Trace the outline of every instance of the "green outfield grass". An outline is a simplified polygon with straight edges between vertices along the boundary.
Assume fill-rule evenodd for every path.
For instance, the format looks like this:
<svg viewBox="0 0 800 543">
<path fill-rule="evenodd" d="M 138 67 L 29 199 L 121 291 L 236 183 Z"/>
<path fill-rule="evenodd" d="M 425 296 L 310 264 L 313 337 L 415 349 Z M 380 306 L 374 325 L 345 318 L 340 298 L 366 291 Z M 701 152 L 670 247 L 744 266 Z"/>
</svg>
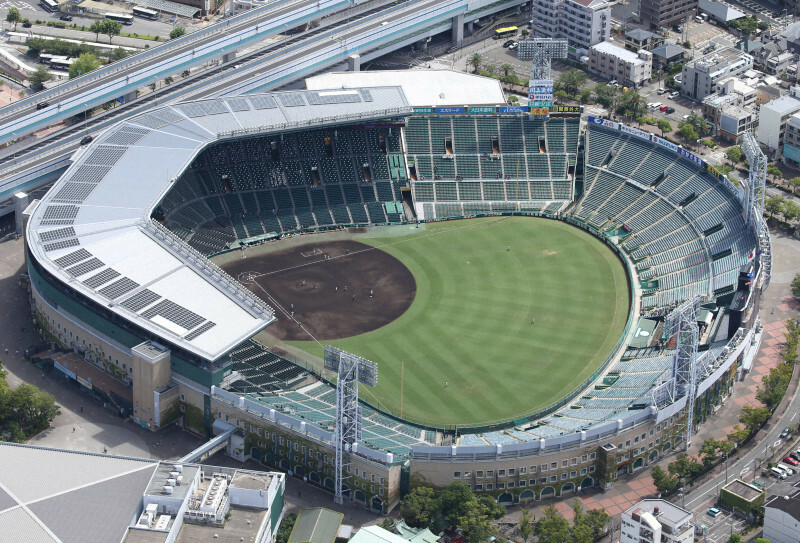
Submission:
<svg viewBox="0 0 800 543">
<path fill-rule="evenodd" d="M 547 406 L 563 397 L 598 368 L 615 346 L 625 326 L 630 304 L 625 268 L 611 250 L 588 233 L 559 221 L 517 217 L 492 218 L 430 223 L 425 231 L 401 238 L 358 238 L 397 257 L 410 269 L 417 281 L 417 296 L 408 311 L 398 320 L 373 332 L 333 342 L 337 346 L 379 363 L 379 384 L 374 390 L 361 386 L 361 396 L 374 405 L 409 420 L 432 425 L 476 425 L 517 418 Z M 323 349 L 312 342 L 291 343 L 319 357 Z"/>
</svg>

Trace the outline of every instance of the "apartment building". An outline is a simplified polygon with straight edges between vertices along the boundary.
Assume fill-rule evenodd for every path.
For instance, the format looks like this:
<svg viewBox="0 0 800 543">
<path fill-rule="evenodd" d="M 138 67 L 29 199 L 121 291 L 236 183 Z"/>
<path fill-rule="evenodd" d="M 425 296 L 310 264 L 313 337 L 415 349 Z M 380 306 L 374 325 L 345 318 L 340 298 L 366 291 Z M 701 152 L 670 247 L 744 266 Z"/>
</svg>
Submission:
<svg viewBox="0 0 800 543">
<path fill-rule="evenodd" d="M 652 53 L 643 49 L 636 53 L 608 42 L 604 42 L 590 47 L 589 66 L 589 72 L 611 80 L 616 80 L 624 86 L 637 88 L 651 80 L 652 70 Z"/>
<path fill-rule="evenodd" d="M 680 23 L 695 16 L 698 6 L 698 0 L 641 0 L 640 5 L 640 22 L 653 28 L 666 27 Z"/>
<path fill-rule="evenodd" d="M 727 47 L 684 64 L 682 73 L 681 94 L 693 100 L 701 101 L 709 95 L 715 92 L 717 83 L 725 78 L 742 75 L 753 67 L 753 57 L 731 47 Z"/>
<path fill-rule="evenodd" d="M 787 130 L 787 126 L 791 118 L 800 111 L 800 87 L 793 87 L 789 94 L 761 105 L 759 111 L 759 123 L 757 135 L 757 141 L 766 146 L 770 154 L 779 153 L 784 145 L 784 137 Z"/>
<path fill-rule="evenodd" d="M 535 37 L 543 37 L 567 39 L 569 43 L 568 52 L 569 58 L 576 60 L 588 56 L 590 47 L 594 45 L 608 40 L 610 36 L 611 18 L 611 5 L 604 0 L 542 0 L 533 4 L 533 25 L 532 32 Z"/>
</svg>

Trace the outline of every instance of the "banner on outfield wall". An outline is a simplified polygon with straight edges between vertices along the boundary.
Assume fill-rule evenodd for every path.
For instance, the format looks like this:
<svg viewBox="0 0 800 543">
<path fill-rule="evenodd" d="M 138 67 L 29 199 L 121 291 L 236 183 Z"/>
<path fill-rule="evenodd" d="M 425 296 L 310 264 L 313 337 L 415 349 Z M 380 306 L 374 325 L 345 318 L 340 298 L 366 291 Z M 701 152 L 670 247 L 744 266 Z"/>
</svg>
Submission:
<svg viewBox="0 0 800 543">
<path fill-rule="evenodd" d="M 440 114 L 466 113 L 466 107 L 462 106 L 451 106 L 447 107 L 435 107 L 435 113 Z"/>
<path fill-rule="evenodd" d="M 595 124 L 614 129 L 618 130 L 620 125 L 618 123 L 605 119 L 598 117 L 588 116 L 588 123 Z"/>
<path fill-rule="evenodd" d="M 433 113 L 434 110 L 433 107 L 413 107 L 412 109 L 413 113 Z"/>
<path fill-rule="evenodd" d="M 678 151 L 678 146 L 671 142 L 660 137 L 653 135 L 652 137 L 652 141 L 657 144 L 667 148 L 677 153 Z"/>
<path fill-rule="evenodd" d="M 620 129 L 621 131 L 638 137 L 643 139 L 650 140 L 651 138 L 651 134 L 636 128 L 630 127 L 626 125 L 620 125 Z"/>
<path fill-rule="evenodd" d="M 527 113 L 530 109 L 526 106 L 502 106 L 498 108 L 500 113 Z"/>
<path fill-rule="evenodd" d="M 582 106 L 558 105 L 553 105 L 550 109 L 550 113 L 558 115 L 558 114 L 569 115 L 578 115 L 582 113 Z"/>
<path fill-rule="evenodd" d="M 704 166 L 704 162 L 701 158 L 686 150 L 682 148 L 678 148 L 678 153 L 685 158 L 701 166 Z"/>
<path fill-rule="evenodd" d="M 496 111 L 495 106 L 469 106 L 469 113 L 493 113 Z"/>
</svg>

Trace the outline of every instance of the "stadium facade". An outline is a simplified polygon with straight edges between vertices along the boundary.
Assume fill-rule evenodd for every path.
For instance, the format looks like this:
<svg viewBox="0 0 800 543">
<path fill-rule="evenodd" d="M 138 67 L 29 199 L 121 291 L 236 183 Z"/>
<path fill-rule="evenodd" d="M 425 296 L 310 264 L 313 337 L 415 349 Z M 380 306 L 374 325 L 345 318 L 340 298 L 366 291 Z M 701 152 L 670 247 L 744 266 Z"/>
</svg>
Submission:
<svg viewBox="0 0 800 543">
<path fill-rule="evenodd" d="M 584 386 L 547 410 L 488 428 L 430 428 L 411 423 L 362 403 L 362 438 L 352 447 L 347 496 L 377 512 L 391 509 L 410 486 L 422 483 L 444 486 L 457 479 L 503 503 L 572 493 L 589 486 L 604 487 L 682 447 L 686 442 L 687 392 L 678 385 L 674 338 L 664 331 L 664 315 L 687 299 L 702 297 L 693 422 L 702 423 L 730 393 L 737 376 L 758 348 L 757 295 L 764 274 L 757 263 L 770 255 L 758 214 L 745 213 L 749 195 L 688 150 L 635 128 L 590 116 L 583 124 L 576 108 L 566 108 L 546 120 L 534 118 L 522 106 L 438 107 L 409 104 L 400 86 L 342 90 L 293 91 L 164 106 L 117 124 L 76 155 L 72 166 L 43 199 L 26 210 L 26 250 L 32 311 L 43 336 L 55 348 L 73 351 L 81 363 L 70 366 L 51 350 L 33 355 L 153 431 L 175 422 L 205 435 L 225 423 L 238 430 L 227 451 L 238 458 L 251 458 L 325 488 L 334 488 L 335 389 L 327 382 L 264 348 L 251 338 L 275 320 L 274 311 L 206 258 L 210 255 L 286 235 L 331 229 L 511 213 L 560 219 L 589 231 L 615 249 L 627 264 L 632 298 L 628 325 L 614 352 Z M 112 390 L 80 374 L 87 366 L 118 385 Z M 751 281 L 743 299 L 740 278 L 743 266 Z M 732 301 L 737 309 L 735 326 L 727 313 Z"/>
</svg>

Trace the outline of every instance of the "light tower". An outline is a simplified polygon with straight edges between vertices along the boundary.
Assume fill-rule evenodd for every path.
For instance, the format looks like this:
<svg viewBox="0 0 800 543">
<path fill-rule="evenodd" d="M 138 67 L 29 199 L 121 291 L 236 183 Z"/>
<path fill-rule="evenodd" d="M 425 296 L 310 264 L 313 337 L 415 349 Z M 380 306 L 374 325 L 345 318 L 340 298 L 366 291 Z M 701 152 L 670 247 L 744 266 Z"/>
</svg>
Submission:
<svg viewBox="0 0 800 543">
<path fill-rule="evenodd" d="M 563 39 L 540 38 L 521 40 L 518 45 L 518 58 L 532 60 L 532 67 L 531 78 L 529 82 L 529 95 L 531 114 L 541 116 L 547 116 L 553 104 L 553 81 L 551 77 L 551 59 L 556 58 L 567 58 L 568 41 Z"/>
<path fill-rule="evenodd" d="M 767 224 L 764 218 L 764 211 L 766 192 L 766 182 L 767 160 L 751 131 L 747 130 L 744 134 L 742 149 L 750 166 L 748 178 L 746 199 L 743 203 L 745 210 L 745 217 L 746 223 L 751 224 L 759 234 L 759 256 L 763 269 L 762 277 L 763 277 L 762 289 L 766 290 L 769 285 L 771 274 L 771 247 L 770 236 Z"/>
<path fill-rule="evenodd" d="M 336 452 L 335 461 L 335 485 L 334 502 L 342 505 L 344 496 L 343 492 L 345 467 L 349 465 L 349 456 L 353 445 L 361 438 L 361 411 L 358 402 L 358 382 L 374 388 L 377 384 L 377 364 L 329 345 L 324 348 L 324 368 L 331 371 L 337 372 L 338 378 L 337 382 L 336 427 L 334 438 L 334 443 Z"/>
<path fill-rule="evenodd" d="M 698 309 L 701 302 L 699 295 L 684 302 L 668 315 L 665 325 L 667 339 L 676 336 L 676 348 L 674 356 L 672 373 L 675 380 L 675 395 L 679 397 L 685 393 L 686 397 L 687 420 L 686 427 L 686 448 L 691 443 L 697 386 L 697 358 L 699 335 L 699 328 L 697 322 Z"/>
</svg>

